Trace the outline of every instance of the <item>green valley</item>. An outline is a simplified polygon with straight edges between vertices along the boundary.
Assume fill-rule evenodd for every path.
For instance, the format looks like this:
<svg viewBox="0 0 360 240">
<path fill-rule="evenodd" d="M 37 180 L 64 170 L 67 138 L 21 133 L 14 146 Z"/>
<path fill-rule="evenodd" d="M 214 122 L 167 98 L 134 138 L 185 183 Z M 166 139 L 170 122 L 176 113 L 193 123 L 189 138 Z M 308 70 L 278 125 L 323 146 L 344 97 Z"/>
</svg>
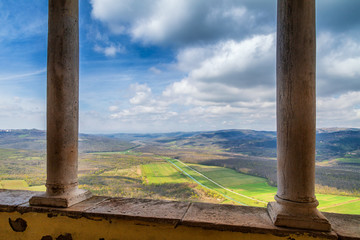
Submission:
<svg viewBox="0 0 360 240">
<path fill-rule="evenodd" d="M 80 135 L 79 168 L 79 184 L 81 188 L 88 189 L 96 195 L 192 201 L 265 207 L 269 201 L 273 201 L 276 193 L 276 174 L 275 137 L 274 132 L 260 132 L 249 130 L 225 130 L 223 131 L 186 133 L 146 134 Z M 320 204 L 318 208 L 323 211 L 352 214 L 360 214 L 360 167 L 359 148 L 360 130 L 346 130 L 342 132 L 325 131 L 319 135 L 319 148 L 317 148 L 316 175 L 316 195 Z M 46 155 L 44 147 L 44 132 L 37 130 L 15 130 L 11 132 L 0 132 L 0 188 L 44 191 L 46 179 Z"/>
</svg>

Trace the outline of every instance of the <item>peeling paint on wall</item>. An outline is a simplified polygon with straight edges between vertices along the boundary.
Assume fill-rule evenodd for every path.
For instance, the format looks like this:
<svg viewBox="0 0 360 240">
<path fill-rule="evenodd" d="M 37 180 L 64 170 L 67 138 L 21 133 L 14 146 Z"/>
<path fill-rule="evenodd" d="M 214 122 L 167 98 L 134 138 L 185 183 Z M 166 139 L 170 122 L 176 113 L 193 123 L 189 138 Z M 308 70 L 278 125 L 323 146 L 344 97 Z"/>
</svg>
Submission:
<svg viewBox="0 0 360 240">
<path fill-rule="evenodd" d="M 43 240 L 53 240 L 53 238 L 51 236 L 47 235 L 45 236 L 44 236 L 40 239 Z"/>
<path fill-rule="evenodd" d="M 69 233 L 65 233 L 63 236 L 62 234 L 55 239 L 57 240 L 72 240 L 72 235 Z"/>
<path fill-rule="evenodd" d="M 188 227 L 180 225 L 174 230 L 174 224 L 147 222 L 138 220 L 122 219 L 113 218 L 111 222 L 107 221 L 108 216 L 98 216 L 74 218 L 61 214 L 57 214 L 57 217 L 49 217 L 47 212 L 0 212 L 0 240 L 5 239 L 47 240 L 86 240 L 93 239 L 97 240 L 118 239 L 138 240 L 149 239 L 180 240 L 187 239 L 202 240 L 200 239 L 213 240 L 246 239 L 271 240 L 312 240 L 310 239 L 322 240 L 337 239 L 335 236 L 331 237 L 310 236 L 309 234 L 285 234 L 281 236 L 277 236 L 273 234 L 249 233 L 226 231 L 220 231 L 198 227 Z M 15 232 L 20 230 L 24 232 Z M 72 217 L 74 215 L 69 213 Z"/>
<path fill-rule="evenodd" d="M 12 231 L 19 232 L 24 232 L 26 230 L 27 226 L 27 222 L 21 218 L 17 218 L 14 222 L 10 217 L 9 219 L 9 223 L 11 227 L 14 230 Z"/>
</svg>

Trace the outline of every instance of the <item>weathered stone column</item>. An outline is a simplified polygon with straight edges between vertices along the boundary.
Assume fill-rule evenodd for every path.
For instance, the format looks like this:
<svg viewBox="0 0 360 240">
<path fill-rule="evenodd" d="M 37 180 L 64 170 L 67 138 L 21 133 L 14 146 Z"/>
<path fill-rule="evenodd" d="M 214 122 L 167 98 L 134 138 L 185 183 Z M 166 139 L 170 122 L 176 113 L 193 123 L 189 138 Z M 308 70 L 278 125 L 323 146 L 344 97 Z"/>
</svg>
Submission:
<svg viewBox="0 0 360 240">
<path fill-rule="evenodd" d="M 36 196 L 30 199 L 30 205 L 41 205 L 59 207 L 68 207 L 91 196 L 90 192 L 78 189 L 78 179 L 77 175 L 78 167 L 78 126 L 79 104 L 79 35 L 78 12 L 78 0 L 49 0 L 48 44 L 47 81 L 47 181 L 46 185 L 47 189 L 46 194 L 40 196 Z"/>
<path fill-rule="evenodd" d="M 275 225 L 289 227 L 328 231 L 331 227 L 328 221 L 316 208 L 318 204 L 315 195 L 315 150 L 316 128 L 316 94 L 315 90 L 316 56 L 315 0 L 278 0 L 277 33 L 277 126 L 278 191 L 275 197 L 276 202 L 269 203 L 268 208 L 269 213 Z"/>
</svg>

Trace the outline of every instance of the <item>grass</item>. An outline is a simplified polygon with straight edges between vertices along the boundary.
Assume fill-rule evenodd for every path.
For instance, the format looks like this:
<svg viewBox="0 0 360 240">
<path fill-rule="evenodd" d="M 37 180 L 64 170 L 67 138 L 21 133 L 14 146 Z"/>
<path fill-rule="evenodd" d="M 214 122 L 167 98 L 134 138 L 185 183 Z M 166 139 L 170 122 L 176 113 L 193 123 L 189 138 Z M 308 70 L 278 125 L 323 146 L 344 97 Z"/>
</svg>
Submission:
<svg viewBox="0 0 360 240">
<path fill-rule="evenodd" d="M 360 215 L 360 199 L 359 199 L 356 201 L 350 202 L 343 204 L 331 207 L 332 206 L 326 207 L 328 208 L 321 209 L 321 211 L 332 212 L 340 213 L 345 214 L 355 214 Z"/>
<path fill-rule="evenodd" d="M 223 203 L 231 203 L 244 204 L 252 206 L 260 206 L 264 207 L 267 204 L 263 202 L 274 201 L 274 196 L 276 193 L 277 189 L 267 184 L 266 179 L 245 174 L 239 173 L 231 169 L 213 166 L 207 166 L 199 164 L 185 164 L 178 160 L 167 158 L 165 158 L 168 162 L 173 164 L 178 167 L 177 171 L 183 171 L 192 177 L 195 181 L 204 186 L 211 189 L 228 198 L 229 199 Z M 319 209 L 323 211 L 352 214 L 360 214 L 360 208 L 358 207 L 360 203 L 360 199 L 356 197 L 343 196 L 326 194 L 316 194 L 319 204 Z M 251 198 L 253 199 L 246 198 L 237 194 L 240 194 Z"/>
<path fill-rule="evenodd" d="M 142 165 L 141 168 L 144 177 L 145 175 L 146 177 L 146 182 L 149 184 L 154 184 L 175 183 L 182 183 L 189 182 L 189 180 L 175 168 L 170 164 L 168 163 L 153 163 L 155 164 L 150 164 Z"/>
<path fill-rule="evenodd" d="M 347 164 L 356 165 L 360 166 L 360 158 L 337 158 L 335 159 L 327 160 L 320 162 L 315 163 L 320 166 L 333 166 L 339 164 Z"/>
<path fill-rule="evenodd" d="M 28 183 L 27 185 L 26 181 L 22 180 L 2 180 L 1 183 L 2 187 L 6 189 L 23 189 L 28 187 Z"/>
<path fill-rule="evenodd" d="M 46 189 L 47 188 L 43 185 L 39 186 L 31 186 L 31 188 L 25 180 L 1 180 L 0 183 L 1 188 L 8 189 L 24 190 L 39 191 L 45 191 Z"/>
<path fill-rule="evenodd" d="M 324 194 L 316 194 L 317 199 L 319 202 L 320 203 L 319 206 L 320 209 L 325 209 L 332 206 L 342 203 L 357 199 L 359 198 L 355 197 L 343 196 Z"/>
<path fill-rule="evenodd" d="M 142 154 L 141 153 L 132 151 L 130 150 L 125 150 L 127 151 L 123 151 L 107 152 L 92 152 L 91 154 L 109 155 L 115 155 L 113 154 L 124 155 L 133 155 L 137 156 Z"/>
<path fill-rule="evenodd" d="M 120 151 L 116 152 L 104 152 L 81 154 L 79 161 L 80 169 L 85 169 L 79 176 L 80 186 L 90 190 L 95 194 L 115 196 L 163 199 L 207 201 L 265 207 L 268 201 L 274 201 L 275 187 L 269 186 L 265 178 L 251 176 L 228 168 L 195 164 L 199 162 L 185 164 L 181 161 L 170 158 L 159 157 L 155 154 L 143 153 L 128 151 Z M 39 191 L 45 191 L 45 155 L 41 152 L 11 149 L 0 149 L 0 188 Z M 326 194 L 317 194 L 317 198 L 320 202 L 319 209 L 323 211 L 352 214 L 360 214 L 360 200 L 356 197 Z M 358 159 L 343 158 L 336 161 L 355 163 Z M 209 158 L 205 154 L 203 158 Z M 190 152 L 185 152 L 190 156 Z"/>
<path fill-rule="evenodd" d="M 336 158 L 337 162 L 344 163 L 356 164 L 360 164 L 360 158 L 337 158 L 337 160 Z"/>
<path fill-rule="evenodd" d="M 207 188 L 215 191 L 223 196 L 229 200 L 229 202 L 233 202 L 242 205 L 258 206 L 262 207 L 266 206 L 266 202 L 243 194 L 242 191 L 246 189 L 239 187 L 242 185 L 260 183 L 267 180 L 261 178 L 255 177 L 249 175 L 238 173 L 235 170 L 219 167 L 206 166 L 198 164 L 191 164 L 187 165 L 178 160 L 166 158 L 167 161 L 175 166 L 186 175 L 194 181 L 199 184 Z"/>
<path fill-rule="evenodd" d="M 191 200 L 202 201 L 206 200 L 212 202 L 220 202 L 224 200 L 222 196 L 215 191 L 202 186 L 198 185 L 181 172 L 173 165 L 167 162 L 163 162 L 161 163 L 157 163 L 142 165 L 141 170 L 143 178 L 143 184 L 145 184 L 146 188 L 150 189 L 165 196 L 188 201 Z"/>
<path fill-rule="evenodd" d="M 25 190 L 34 191 L 46 191 L 46 186 L 44 185 L 40 185 L 42 186 L 32 186 L 25 189 Z"/>
</svg>

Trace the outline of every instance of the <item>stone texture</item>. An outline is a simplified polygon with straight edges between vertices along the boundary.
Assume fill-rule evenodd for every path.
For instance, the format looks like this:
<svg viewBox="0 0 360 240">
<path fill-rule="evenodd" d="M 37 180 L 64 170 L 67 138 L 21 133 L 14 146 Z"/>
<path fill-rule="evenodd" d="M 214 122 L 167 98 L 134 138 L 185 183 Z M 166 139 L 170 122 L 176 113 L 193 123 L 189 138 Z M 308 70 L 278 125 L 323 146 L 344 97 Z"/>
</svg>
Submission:
<svg viewBox="0 0 360 240">
<path fill-rule="evenodd" d="M 93 195 L 89 191 L 81 189 L 77 189 L 66 193 L 66 192 L 60 195 L 53 195 L 46 193 L 36 196 L 32 197 L 29 201 L 30 205 L 35 206 L 41 206 L 58 207 L 67 208 L 73 205 L 83 201 L 91 197 Z"/>
<path fill-rule="evenodd" d="M 326 213 L 324 212 L 325 217 L 331 222 L 332 229 L 338 234 L 339 238 L 339 239 L 346 240 L 356 240 L 354 239 L 360 240 L 360 215 L 339 214 L 333 213 Z"/>
<path fill-rule="evenodd" d="M 41 194 L 41 192 L 35 192 L 20 190 L 2 190 L 4 191 L 0 191 L 0 210 L 3 211 L 14 211 L 17 206 L 28 202 L 31 197 Z"/>
<path fill-rule="evenodd" d="M 78 0 L 49 0 L 48 45 L 47 82 L 47 186 L 49 195 L 53 195 L 67 191 L 77 187 L 78 155 L 78 138 L 79 92 L 79 38 L 78 15 Z"/>
<path fill-rule="evenodd" d="M 62 212 L 67 212 L 74 211 L 83 212 L 91 208 L 93 208 L 98 204 L 108 199 L 109 199 L 109 197 L 99 196 L 92 196 L 92 197 L 85 200 L 69 207 L 67 208 L 53 208 L 46 206 L 35 206 L 31 205 L 27 202 L 18 206 L 17 210 L 22 212 L 31 211 L 41 211 L 42 209 L 48 211 L 46 210 L 53 209 L 58 210 Z"/>
<path fill-rule="evenodd" d="M 305 229 L 323 231 L 330 231 L 331 227 L 327 219 L 314 207 L 310 207 L 303 203 L 301 203 L 301 206 L 296 206 L 300 204 L 297 204 L 292 206 L 281 204 L 277 202 L 272 202 L 268 204 L 268 211 L 271 219 L 276 226 L 281 226 L 301 229 Z"/>
<path fill-rule="evenodd" d="M 315 201 L 314 186 L 315 188 L 315 148 L 316 126 L 316 107 L 315 103 L 316 99 L 315 84 L 316 51 L 315 28 L 315 1 L 291 0 L 278 0 L 278 9 L 277 54 L 277 143 L 278 175 L 278 189 L 277 196 L 283 199 L 298 202 L 303 202 L 307 203 Z"/>
<path fill-rule="evenodd" d="M 290 234 L 303 234 L 305 230 L 296 229 L 282 228 L 274 226 L 265 208 L 261 208 L 244 206 L 224 205 L 220 205 L 205 203 L 193 203 L 185 215 L 181 224 L 187 226 L 201 227 L 207 229 L 214 229 L 222 231 L 236 231 L 250 233 L 260 233 L 264 234 L 269 233 L 279 236 L 286 236 Z M 305 231 L 313 236 L 322 237 L 328 239 L 337 239 L 336 234 L 333 232 Z"/>
<path fill-rule="evenodd" d="M 93 208 L 86 211 L 88 213 L 92 213 L 110 215 L 113 217 L 127 219 L 152 221 L 161 222 L 172 224 L 178 224 L 181 220 L 185 213 L 190 203 L 183 202 L 167 201 L 144 199 L 115 198 L 111 198 L 102 202 Z"/>
<path fill-rule="evenodd" d="M 179 226 L 192 227 L 212 230 L 251 233 L 260 233 L 271 234 L 277 236 L 304 235 L 328 239 L 355 239 L 360 240 L 360 215 L 351 215 L 328 213 L 322 213 L 328 218 L 332 224 L 334 232 L 325 232 L 276 227 L 272 223 L 265 208 L 261 208 L 242 206 L 213 204 L 207 203 L 194 203 L 141 199 L 117 198 L 102 197 L 96 196 L 75 205 L 69 208 L 58 208 L 30 206 L 27 202 L 29 198 L 40 192 L 35 192 L 15 190 L 5 190 L 0 192 L 0 212 L 16 211 L 22 214 L 29 212 L 38 213 L 47 213 L 48 217 L 67 216 L 71 218 L 103 219 L 109 220 L 114 219 L 121 219 L 125 221 L 144 221 L 156 223 L 172 224 L 175 227 Z M 338 238 L 335 232 L 340 236 Z"/>
<path fill-rule="evenodd" d="M 79 43 L 78 0 L 49 0 L 48 43 L 47 82 L 47 170 L 46 193 L 30 199 L 30 205 L 42 206 L 63 207 L 65 208 L 85 200 L 92 196 L 89 191 L 78 189 L 78 132 L 79 110 Z"/>
<path fill-rule="evenodd" d="M 277 151 L 278 169 L 277 180 L 278 191 L 275 197 L 276 202 L 268 205 L 269 214 L 275 225 L 287 227 L 297 227 L 315 230 L 330 231 L 331 227 L 328 221 L 316 208 L 318 204 L 315 195 L 315 149 L 316 127 L 316 83 L 315 79 L 316 71 L 316 44 L 315 21 L 315 1 L 293 0 L 278 0 L 277 25 L 277 64 L 276 68 L 277 80 Z"/>
<path fill-rule="evenodd" d="M 276 228 L 272 223 L 268 216 L 267 212 L 263 208 L 249 207 L 229 205 L 218 205 L 206 203 L 192 203 L 192 204 L 183 219 L 183 225 L 196 226 L 201 226 L 203 227 L 215 225 L 220 230 L 234 230 L 243 228 L 244 230 L 252 228 L 267 229 L 274 229 Z"/>
</svg>

